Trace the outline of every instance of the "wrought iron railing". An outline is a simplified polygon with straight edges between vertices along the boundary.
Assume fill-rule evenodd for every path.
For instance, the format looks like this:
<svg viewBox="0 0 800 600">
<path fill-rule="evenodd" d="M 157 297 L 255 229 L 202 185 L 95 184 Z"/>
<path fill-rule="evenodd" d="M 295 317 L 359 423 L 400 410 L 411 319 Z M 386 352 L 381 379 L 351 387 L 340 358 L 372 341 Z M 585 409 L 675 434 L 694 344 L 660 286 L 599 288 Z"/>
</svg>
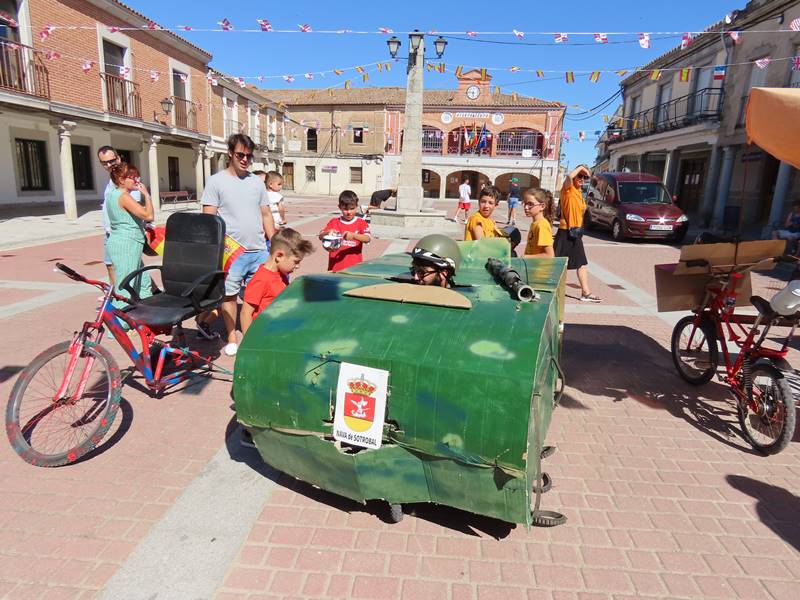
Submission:
<svg viewBox="0 0 800 600">
<path fill-rule="evenodd" d="M 438 129 L 428 128 L 423 128 L 422 137 L 422 154 L 442 154 L 443 141 L 445 134 Z"/>
<path fill-rule="evenodd" d="M 652 108 L 629 115 L 626 119 L 623 128 L 614 127 L 614 136 L 609 137 L 608 143 L 615 143 L 621 141 L 685 127 L 706 121 L 720 121 L 723 102 L 723 90 L 719 88 L 708 88 L 659 104 Z"/>
<path fill-rule="evenodd" d="M 224 137 L 228 137 L 236 133 L 241 133 L 241 127 L 240 123 L 236 120 L 232 119 L 226 119 L 224 122 Z"/>
<path fill-rule="evenodd" d="M 173 96 L 175 127 L 186 130 L 197 131 L 197 105 L 188 99 Z"/>
<path fill-rule="evenodd" d="M 41 52 L 25 45 L 3 40 L 0 44 L 0 89 L 7 90 L 47 99 L 50 99 L 49 73 L 44 64 Z"/>
<path fill-rule="evenodd" d="M 501 131 L 497 137 L 496 155 L 501 156 L 524 156 L 537 157 L 541 156 L 541 152 L 544 144 L 544 137 L 540 132 L 525 130 Z"/>
<path fill-rule="evenodd" d="M 101 76 L 104 82 L 107 105 L 108 112 L 138 119 L 142 118 L 141 100 L 138 84 L 115 75 L 103 72 Z"/>
</svg>

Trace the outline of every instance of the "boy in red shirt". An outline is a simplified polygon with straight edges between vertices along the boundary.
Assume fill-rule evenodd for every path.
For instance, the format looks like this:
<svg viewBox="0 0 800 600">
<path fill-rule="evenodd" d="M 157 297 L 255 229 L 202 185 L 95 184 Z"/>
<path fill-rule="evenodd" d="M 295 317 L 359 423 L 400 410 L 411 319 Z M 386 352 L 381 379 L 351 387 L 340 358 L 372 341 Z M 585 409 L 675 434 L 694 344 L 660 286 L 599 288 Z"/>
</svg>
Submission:
<svg viewBox="0 0 800 600">
<path fill-rule="evenodd" d="M 269 259 L 259 267 L 245 288 L 244 299 L 240 315 L 243 335 L 258 314 L 268 306 L 288 286 L 288 276 L 298 268 L 303 258 L 314 251 L 313 245 L 307 240 L 303 239 L 302 234 L 291 228 L 285 228 L 278 231 L 271 239 Z"/>
<path fill-rule="evenodd" d="M 329 252 L 328 271 L 340 271 L 363 261 L 362 249 L 363 245 L 372 241 L 368 223 L 356 215 L 359 204 L 358 196 L 353 191 L 345 190 L 339 196 L 338 206 L 341 212 L 341 216 L 329 221 L 319 234 L 319 239 L 323 241 L 323 245 Z"/>
</svg>

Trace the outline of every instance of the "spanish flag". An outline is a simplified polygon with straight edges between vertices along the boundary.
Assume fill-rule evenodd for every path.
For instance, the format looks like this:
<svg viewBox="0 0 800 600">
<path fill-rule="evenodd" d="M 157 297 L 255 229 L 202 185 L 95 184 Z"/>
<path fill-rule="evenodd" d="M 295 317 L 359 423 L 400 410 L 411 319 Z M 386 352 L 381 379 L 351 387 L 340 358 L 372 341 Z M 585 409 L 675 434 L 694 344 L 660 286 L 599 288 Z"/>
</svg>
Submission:
<svg viewBox="0 0 800 600">
<path fill-rule="evenodd" d="M 589 81 L 593 83 L 597 83 L 600 79 L 601 73 L 600 71 L 595 71 L 593 72 L 592 72 L 589 78 Z"/>
<path fill-rule="evenodd" d="M 686 83 L 684 82 L 689 82 L 690 78 L 691 68 L 682 68 L 680 72 L 680 81 Z"/>
<path fill-rule="evenodd" d="M 363 67 L 359 66 L 358 66 L 354 69 L 359 73 L 364 73 L 365 71 Z"/>
<path fill-rule="evenodd" d="M 456 77 L 461 77 L 463 72 L 463 67 L 464 66 L 460 65 L 456 67 L 455 74 Z"/>
<path fill-rule="evenodd" d="M 661 77 L 662 71 L 660 70 L 652 70 L 650 76 L 650 80 L 653 81 L 658 81 Z"/>
<path fill-rule="evenodd" d="M 567 84 L 573 84 L 575 80 L 574 77 L 574 72 L 572 71 L 567 71 L 565 75 Z"/>
</svg>

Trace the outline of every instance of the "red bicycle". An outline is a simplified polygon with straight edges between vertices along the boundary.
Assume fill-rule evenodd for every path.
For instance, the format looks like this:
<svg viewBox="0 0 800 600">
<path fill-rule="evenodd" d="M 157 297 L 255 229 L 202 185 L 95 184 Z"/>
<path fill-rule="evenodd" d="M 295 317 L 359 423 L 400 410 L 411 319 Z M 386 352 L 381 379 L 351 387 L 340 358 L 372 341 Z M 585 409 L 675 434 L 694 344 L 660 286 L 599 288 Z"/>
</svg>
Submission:
<svg viewBox="0 0 800 600">
<path fill-rule="evenodd" d="M 753 265 L 716 268 L 704 260 L 685 261 L 688 267 L 707 267 L 711 280 L 707 286 L 704 301 L 689 315 L 677 322 L 672 334 L 671 347 L 673 361 L 680 376 L 690 384 L 699 385 L 709 382 L 715 375 L 730 388 L 737 402 L 738 419 L 744 436 L 754 449 L 766 455 L 778 453 L 788 445 L 794 434 L 796 418 L 795 403 L 785 374 L 792 370 L 786 359 L 788 347 L 800 319 L 800 281 L 791 282 L 770 300 L 755 295 L 749 299 L 759 314 L 751 315 L 735 314 L 738 284 L 751 269 L 768 267 L 765 261 Z M 790 330 L 778 348 L 766 348 L 767 336 L 773 326 L 787 326 Z M 783 256 L 776 259 L 766 259 L 774 266 L 776 261 L 796 262 L 795 257 Z M 720 347 L 725 365 L 725 373 L 718 374 Z M 732 356 L 728 342 L 738 349 L 738 354 Z"/>
<path fill-rule="evenodd" d="M 191 377 L 210 373 L 212 369 L 231 375 L 230 371 L 215 365 L 211 358 L 189 348 L 181 325 L 183 321 L 218 306 L 224 298 L 225 272 L 220 269 L 224 254 L 225 225 L 219 216 L 176 212 L 167 219 L 163 264 L 142 267 L 119 282 L 119 288 L 128 292 L 130 299 L 118 295 L 109 283 L 89 279 L 58 262 L 56 268 L 73 280 L 95 286 L 104 293 L 94 320 L 85 322 L 72 339 L 55 345 L 40 353 L 20 374 L 11 392 L 6 409 L 6 432 L 13 448 L 25 461 L 38 466 L 52 467 L 74 462 L 98 445 L 113 423 L 121 398 L 122 376 L 115 359 L 101 344 L 106 330 L 117 340 L 150 390 L 157 395 Z M 163 292 L 144 298 L 139 297 L 133 284 L 142 273 L 155 269 L 161 270 Z M 136 336 L 141 341 L 141 350 L 134 347 Z M 111 301 L 124 304 L 123 308 L 116 308 Z M 170 342 L 157 337 L 170 334 Z"/>
</svg>

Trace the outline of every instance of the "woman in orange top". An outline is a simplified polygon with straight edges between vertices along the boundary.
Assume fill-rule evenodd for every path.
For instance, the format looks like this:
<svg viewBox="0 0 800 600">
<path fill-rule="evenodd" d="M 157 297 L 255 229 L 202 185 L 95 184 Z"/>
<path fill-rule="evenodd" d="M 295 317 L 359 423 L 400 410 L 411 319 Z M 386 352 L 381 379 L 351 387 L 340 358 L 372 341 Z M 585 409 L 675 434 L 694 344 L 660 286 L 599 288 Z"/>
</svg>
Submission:
<svg viewBox="0 0 800 600">
<path fill-rule="evenodd" d="M 555 239 L 554 248 L 556 256 L 568 258 L 568 270 L 577 270 L 578 281 L 582 292 L 580 300 L 586 302 L 601 302 L 601 298 L 590 292 L 588 281 L 587 260 L 582 240 L 583 220 L 586 207 L 581 188 L 583 182 L 592 176 L 585 165 L 580 165 L 566 177 L 562 187 L 560 196 L 561 216 L 559 227 Z"/>
</svg>

